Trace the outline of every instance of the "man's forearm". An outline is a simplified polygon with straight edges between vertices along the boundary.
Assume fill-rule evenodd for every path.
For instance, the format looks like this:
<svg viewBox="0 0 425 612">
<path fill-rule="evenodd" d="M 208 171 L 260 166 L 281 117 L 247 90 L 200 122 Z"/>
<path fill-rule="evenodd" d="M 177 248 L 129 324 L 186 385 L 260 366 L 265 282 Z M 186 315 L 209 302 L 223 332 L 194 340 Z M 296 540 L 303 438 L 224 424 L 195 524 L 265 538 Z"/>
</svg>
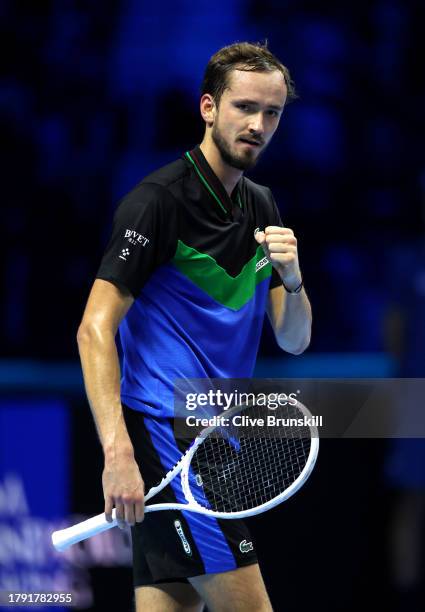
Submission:
<svg viewBox="0 0 425 612">
<path fill-rule="evenodd" d="M 308 298 L 303 288 L 300 293 L 296 294 L 282 293 L 284 297 L 281 302 L 279 312 L 274 325 L 274 330 L 277 342 L 282 349 L 293 354 L 300 354 L 307 348 L 310 342 L 311 334 L 312 315 L 311 308 Z"/>
<path fill-rule="evenodd" d="M 132 446 L 128 435 L 123 416 L 120 395 L 120 366 L 114 336 L 111 331 L 100 330 L 93 326 L 81 326 L 78 335 L 78 343 L 87 395 L 94 418 L 105 456 L 114 455 L 119 447 L 120 453 L 132 453 Z"/>
<path fill-rule="evenodd" d="M 268 312 L 278 344 L 283 350 L 295 354 L 300 354 L 306 349 L 310 342 L 312 317 L 310 304 L 304 289 L 297 293 L 290 293 L 290 291 L 296 291 L 302 281 L 302 277 L 298 259 L 297 240 L 291 228 L 278 226 L 267 226 L 264 231 L 256 231 L 254 235 L 257 242 L 261 245 L 266 256 L 280 276 L 283 285 L 271 289 L 269 296 Z"/>
</svg>

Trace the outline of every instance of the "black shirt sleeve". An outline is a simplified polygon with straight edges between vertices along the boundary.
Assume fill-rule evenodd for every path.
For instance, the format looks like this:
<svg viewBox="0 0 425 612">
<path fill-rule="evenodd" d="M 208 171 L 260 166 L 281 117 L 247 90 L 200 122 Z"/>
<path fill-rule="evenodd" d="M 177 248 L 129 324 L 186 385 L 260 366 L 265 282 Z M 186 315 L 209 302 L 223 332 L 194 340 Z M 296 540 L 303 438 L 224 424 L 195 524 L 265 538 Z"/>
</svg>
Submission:
<svg viewBox="0 0 425 612">
<path fill-rule="evenodd" d="M 121 201 L 114 216 L 112 235 L 104 254 L 96 278 L 109 281 L 121 288 L 127 289 L 134 297 L 138 296 L 142 288 L 156 268 L 170 260 L 174 255 L 177 244 L 177 204 L 170 192 L 164 187 L 151 183 L 142 183 Z"/>
<path fill-rule="evenodd" d="M 283 223 L 281 219 L 280 214 L 272 193 L 269 188 L 269 195 L 272 206 L 271 209 L 270 222 L 266 225 L 271 225 L 281 227 L 283 227 Z M 277 271 L 273 267 L 269 288 L 272 289 L 278 286 L 282 286 L 282 281 Z"/>
</svg>

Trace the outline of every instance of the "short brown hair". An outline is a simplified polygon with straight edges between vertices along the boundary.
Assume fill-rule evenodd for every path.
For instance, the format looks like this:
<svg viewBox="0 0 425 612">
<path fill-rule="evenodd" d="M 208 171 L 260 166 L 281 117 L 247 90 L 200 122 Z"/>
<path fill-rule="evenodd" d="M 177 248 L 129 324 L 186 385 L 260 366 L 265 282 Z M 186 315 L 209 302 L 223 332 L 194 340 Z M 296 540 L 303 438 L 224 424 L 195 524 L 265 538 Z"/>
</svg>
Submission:
<svg viewBox="0 0 425 612">
<path fill-rule="evenodd" d="M 222 48 L 211 57 L 206 68 L 201 88 L 201 95 L 208 94 L 212 95 L 218 108 L 222 94 L 228 86 L 228 75 L 231 71 L 236 69 L 244 71 L 270 72 L 278 70 L 283 74 L 287 90 L 287 102 L 297 98 L 295 87 L 290 75 L 288 68 L 283 65 L 268 49 L 267 40 L 263 43 L 238 42 Z"/>
</svg>

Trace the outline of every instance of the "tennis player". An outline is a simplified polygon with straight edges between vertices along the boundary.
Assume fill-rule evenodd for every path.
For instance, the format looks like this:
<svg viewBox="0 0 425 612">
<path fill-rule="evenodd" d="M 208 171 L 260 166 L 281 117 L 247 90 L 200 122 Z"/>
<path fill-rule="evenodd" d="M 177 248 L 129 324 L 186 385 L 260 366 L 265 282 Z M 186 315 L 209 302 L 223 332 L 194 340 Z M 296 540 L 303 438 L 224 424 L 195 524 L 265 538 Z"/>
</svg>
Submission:
<svg viewBox="0 0 425 612">
<path fill-rule="evenodd" d="M 243 521 L 221 520 L 188 512 L 170 511 L 147 514 L 143 522 L 143 495 L 176 463 L 185 447 L 173 434 L 173 385 L 176 378 L 247 378 L 252 375 L 266 309 L 280 347 L 291 354 L 301 354 L 310 343 L 311 311 L 302 280 L 294 232 L 282 223 L 270 189 L 256 184 L 242 174 L 255 166 L 276 131 L 286 102 L 295 95 L 289 72 L 264 44 L 237 43 L 221 49 L 209 59 L 203 82 L 200 109 L 206 132 L 201 144 L 183 154 L 181 158 L 147 176 L 121 202 L 115 214 L 112 235 L 97 274 L 78 333 L 78 341 L 86 388 L 104 452 L 103 485 L 106 517 L 109 521 L 114 506 L 121 527 L 132 526 L 135 595 L 137 611 L 201 610 L 205 602 L 210 611 L 257 612 L 271 609 L 251 537 Z M 155 498 L 156 503 L 184 501 L 179 483 L 174 484 Z M 122 379 L 115 341 L 118 328 L 124 355 Z"/>
</svg>

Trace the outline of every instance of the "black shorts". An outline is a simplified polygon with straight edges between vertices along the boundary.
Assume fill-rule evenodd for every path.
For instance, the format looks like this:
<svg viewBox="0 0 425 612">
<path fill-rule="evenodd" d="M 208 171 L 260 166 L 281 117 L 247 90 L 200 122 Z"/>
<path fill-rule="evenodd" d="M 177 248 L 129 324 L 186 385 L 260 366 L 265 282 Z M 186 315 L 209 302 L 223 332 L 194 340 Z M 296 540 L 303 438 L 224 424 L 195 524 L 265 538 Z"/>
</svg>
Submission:
<svg viewBox="0 0 425 612">
<path fill-rule="evenodd" d="M 144 521 L 132 528 L 133 564 L 134 586 L 155 584 L 163 582 L 186 582 L 187 578 L 204 574 L 225 572 L 258 562 L 252 539 L 244 521 L 239 519 L 219 519 L 187 511 L 168 510 L 146 513 Z M 175 438 L 171 420 L 155 418 L 123 406 L 124 416 L 129 434 L 134 448 L 135 456 L 145 483 L 145 491 L 158 484 L 168 471 L 178 461 L 190 442 Z M 151 503 L 183 502 L 179 474 L 166 488 L 155 495 Z"/>
</svg>

